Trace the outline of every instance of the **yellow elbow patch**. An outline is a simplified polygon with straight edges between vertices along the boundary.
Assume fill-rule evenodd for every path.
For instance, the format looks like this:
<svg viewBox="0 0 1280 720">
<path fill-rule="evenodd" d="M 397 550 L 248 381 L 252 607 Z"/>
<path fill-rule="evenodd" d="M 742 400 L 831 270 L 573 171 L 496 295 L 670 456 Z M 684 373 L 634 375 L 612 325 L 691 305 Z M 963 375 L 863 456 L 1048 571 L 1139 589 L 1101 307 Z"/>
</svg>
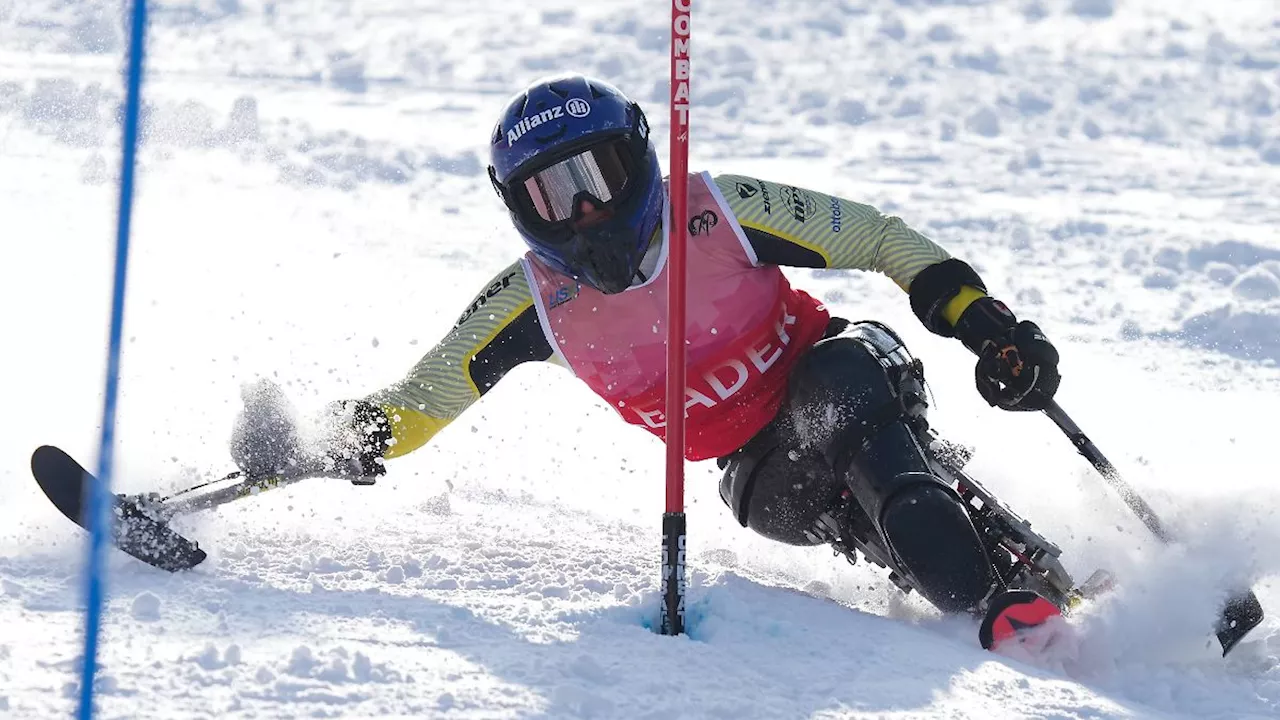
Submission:
<svg viewBox="0 0 1280 720">
<path fill-rule="evenodd" d="M 986 296 L 985 292 L 971 286 L 964 285 L 944 307 L 942 311 L 943 319 L 950 325 L 954 327 L 965 310 L 976 300 Z"/>
<path fill-rule="evenodd" d="M 390 423 L 393 441 L 384 452 L 384 457 L 390 459 L 404 455 L 423 446 L 449 422 L 422 413 L 399 407 L 383 405 L 382 409 L 386 414 Z"/>
</svg>

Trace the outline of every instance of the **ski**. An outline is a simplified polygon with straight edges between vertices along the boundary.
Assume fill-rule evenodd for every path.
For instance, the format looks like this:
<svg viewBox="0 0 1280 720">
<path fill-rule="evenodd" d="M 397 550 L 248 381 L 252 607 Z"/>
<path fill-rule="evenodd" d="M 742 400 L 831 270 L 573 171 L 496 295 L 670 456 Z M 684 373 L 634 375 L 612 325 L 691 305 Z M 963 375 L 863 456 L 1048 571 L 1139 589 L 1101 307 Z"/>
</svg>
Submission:
<svg viewBox="0 0 1280 720">
<path fill-rule="evenodd" d="M 1265 612 L 1255 593 L 1250 589 L 1233 593 L 1226 601 L 1215 628 L 1215 633 L 1223 649 L 1223 656 L 1227 655 L 1249 632 L 1260 624 L 1264 618 Z"/>
<path fill-rule="evenodd" d="M 172 530 L 154 506 L 142 499 L 117 495 L 113 498 L 114 522 L 109 538 L 117 548 L 139 560 L 159 569 L 174 572 L 191 569 L 206 560 L 206 553 L 195 543 Z M 41 446 L 34 451 L 31 460 L 32 474 L 44 494 L 63 515 L 87 531 L 85 502 L 91 485 L 99 481 L 65 452 L 53 446 Z"/>
</svg>

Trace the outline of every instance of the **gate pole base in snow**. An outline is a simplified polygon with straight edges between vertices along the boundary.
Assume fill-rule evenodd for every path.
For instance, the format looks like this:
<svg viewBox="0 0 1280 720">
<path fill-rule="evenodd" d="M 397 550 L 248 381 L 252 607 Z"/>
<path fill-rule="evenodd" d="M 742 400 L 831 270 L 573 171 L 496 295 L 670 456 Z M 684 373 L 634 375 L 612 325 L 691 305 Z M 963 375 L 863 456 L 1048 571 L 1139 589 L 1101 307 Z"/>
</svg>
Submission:
<svg viewBox="0 0 1280 720">
<path fill-rule="evenodd" d="M 685 571 L 686 517 L 684 512 L 668 512 L 663 514 L 663 538 L 661 584 L 662 603 L 660 629 L 662 635 L 681 635 L 685 628 L 685 594 L 686 586 Z"/>
</svg>

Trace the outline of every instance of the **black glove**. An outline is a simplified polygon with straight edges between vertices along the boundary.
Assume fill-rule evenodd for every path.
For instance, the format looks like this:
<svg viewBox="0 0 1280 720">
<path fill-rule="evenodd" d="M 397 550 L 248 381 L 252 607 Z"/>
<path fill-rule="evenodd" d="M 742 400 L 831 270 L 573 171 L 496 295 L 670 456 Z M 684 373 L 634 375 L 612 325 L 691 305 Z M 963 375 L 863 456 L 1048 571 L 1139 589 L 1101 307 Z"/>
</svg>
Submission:
<svg viewBox="0 0 1280 720">
<path fill-rule="evenodd" d="M 327 409 L 325 453 L 322 459 L 325 467 L 324 475 L 335 475 L 346 478 L 356 485 L 373 485 L 378 476 L 385 474 L 384 451 L 389 447 L 393 435 L 388 417 L 381 408 L 369 402 L 361 401 L 332 403 Z"/>
<path fill-rule="evenodd" d="M 990 405 L 1013 411 L 1043 410 L 1053 398 L 1061 381 L 1058 369 L 1059 354 L 1037 325 L 1028 321 L 1018 321 L 1003 303 L 988 297 L 982 297 L 972 303 L 961 316 L 955 326 L 955 335 L 978 356 L 975 378 L 978 391 Z"/>
</svg>

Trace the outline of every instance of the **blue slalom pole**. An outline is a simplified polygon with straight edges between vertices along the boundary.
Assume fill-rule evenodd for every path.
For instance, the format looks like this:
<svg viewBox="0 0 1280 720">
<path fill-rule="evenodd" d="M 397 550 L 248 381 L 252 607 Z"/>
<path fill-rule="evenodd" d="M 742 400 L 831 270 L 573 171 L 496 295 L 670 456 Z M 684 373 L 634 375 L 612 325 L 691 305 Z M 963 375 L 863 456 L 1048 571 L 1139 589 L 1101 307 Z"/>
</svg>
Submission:
<svg viewBox="0 0 1280 720">
<path fill-rule="evenodd" d="M 104 549 L 114 519 L 111 512 L 110 491 L 122 340 L 130 229 L 134 189 L 146 20 L 146 0 L 133 0 L 130 27 L 126 76 L 126 102 L 123 123 L 122 156 L 115 262 L 102 425 L 97 476 L 100 482 L 92 484 L 90 492 L 90 540 L 85 575 L 86 599 L 86 618 L 80 701 L 78 716 L 81 720 L 91 720 L 94 709 L 93 703 L 99 632 L 104 601 Z"/>
</svg>

